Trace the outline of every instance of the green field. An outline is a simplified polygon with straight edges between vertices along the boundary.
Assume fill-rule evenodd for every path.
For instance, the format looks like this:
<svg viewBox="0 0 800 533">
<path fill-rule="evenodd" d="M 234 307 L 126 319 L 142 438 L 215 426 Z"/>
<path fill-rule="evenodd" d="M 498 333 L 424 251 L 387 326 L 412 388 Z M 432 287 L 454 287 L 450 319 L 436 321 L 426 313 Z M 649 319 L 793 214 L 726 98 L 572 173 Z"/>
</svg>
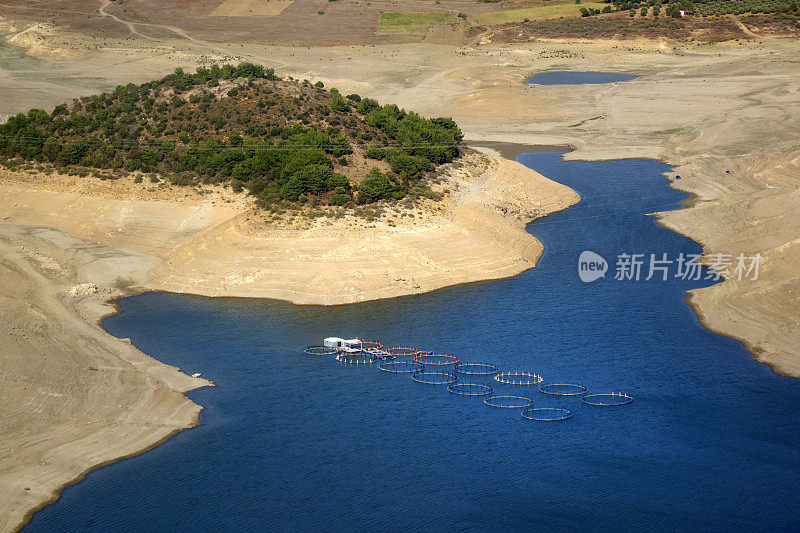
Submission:
<svg viewBox="0 0 800 533">
<path fill-rule="evenodd" d="M 527 18 L 532 20 L 539 19 L 553 18 L 561 16 L 580 16 L 580 8 L 595 9 L 601 9 L 611 4 L 588 2 L 579 4 L 571 3 L 564 3 L 528 8 L 478 14 L 471 16 L 475 21 L 483 25 L 490 25 L 521 21 Z"/>
<path fill-rule="evenodd" d="M 456 25 L 461 21 L 454 13 L 382 13 L 380 18 L 377 35 L 424 35 L 430 27 L 446 24 Z"/>
</svg>

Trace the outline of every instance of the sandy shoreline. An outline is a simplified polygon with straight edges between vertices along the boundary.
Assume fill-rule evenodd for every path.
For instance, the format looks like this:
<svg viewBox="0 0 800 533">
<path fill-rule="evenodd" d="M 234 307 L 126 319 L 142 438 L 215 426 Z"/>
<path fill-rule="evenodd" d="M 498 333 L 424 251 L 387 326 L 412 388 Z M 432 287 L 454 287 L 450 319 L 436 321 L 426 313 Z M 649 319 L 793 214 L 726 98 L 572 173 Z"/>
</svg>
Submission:
<svg viewBox="0 0 800 533">
<path fill-rule="evenodd" d="M 235 50 L 183 41 L 97 40 L 88 45 L 82 36 L 60 35 L 59 48 L 48 57 L 46 36 L 35 43 L 43 59 L 30 61 L 23 74 L 0 68 L 0 116 L 37 106 L 49 108 L 65 99 L 163 75 L 179 64 L 189 68 L 201 62 L 242 58 L 277 67 L 279 74 L 310 79 L 433 115 L 452 115 L 475 142 L 508 156 L 502 143 L 575 147 L 568 159 L 647 157 L 669 162 L 683 179 L 670 184 L 693 195 L 689 207 L 659 215 L 659 223 L 702 244 L 705 253 L 761 253 L 766 257 L 761 279 L 748 285 L 731 280 L 691 292 L 688 302 L 705 328 L 743 341 L 756 358 L 782 374 L 800 377 L 800 280 L 796 274 L 800 260 L 800 157 L 800 103 L 792 84 L 800 74 L 798 42 L 781 40 L 703 45 L 630 41 L 623 43 L 532 42 L 516 46 L 455 47 L 440 45 L 343 46 L 320 48 L 243 45 Z M 422 292 L 453 284 L 514 275 L 536 264 L 542 245 L 523 230 L 528 221 L 573 203 L 577 199 L 547 180 L 503 162 L 481 168 L 451 177 L 451 198 L 440 208 L 416 214 L 414 222 L 389 214 L 375 221 L 310 220 L 300 228 L 255 226 L 251 210 L 224 190 L 188 191 L 167 188 L 134 190 L 121 183 L 67 180 L 42 183 L 25 176 L 0 176 L 0 240 L 3 264 L 15 265 L 0 273 L 0 303 L 19 315 L 0 327 L 0 337 L 35 330 L 44 317 L 67 317 L 98 345 L 90 350 L 70 349 L 70 331 L 50 330 L 43 336 L 57 360 L 101 360 L 117 374 L 106 382 L 117 391 L 136 392 L 104 415 L 112 436 L 116 421 L 134 419 L 148 411 L 147 399 L 160 394 L 181 413 L 157 410 L 152 418 L 140 421 L 140 441 L 88 447 L 69 464 L 39 463 L 78 441 L 75 430 L 57 423 L 72 418 L 58 410 L 65 400 L 88 388 L 96 401 L 108 394 L 86 370 L 82 388 L 50 381 L 48 368 L 32 367 L 28 377 L 4 360 L 21 384 L 9 403 L 21 411 L 0 416 L 0 424 L 19 423 L 33 404 L 43 414 L 36 427 L 6 431 L 0 442 L 0 493 L 14 496 L 0 505 L 0 530 L 13 529 L 59 490 L 99 465 L 139 452 L 196 423 L 198 408 L 181 394 L 200 384 L 100 330 L 96 321 L 111 309 L 106 302 L 132 288 L 208 294 L 270 297 L 305 303 L 340 303 Z M 625 71 L 642 75 L 635 81 L 604 86 L 527 86 L 523 80 L 533 71 L 561 69 Z M 8 452 L 43 431 L 65 440 L 23 455 Z M 330 257 L 334 275 L 307 260 L 341 241 L 343 253 Z M 41 293 L 44 304 L 28 309 L 29 296 L 13 292 L 21 286 Z M 37 360 L 42 346 L 19 348 L 19 361 Z M 378 259 L 352 273 L 345 266 L 364 254 Z M 96 284 L 99 292 L 69 297 L 72 288 Z M 287 259 L 294 269 L 280 284 L 269 273 L 284 272 Z M 61 54 L 65 41 L 80 52 L 80 60 Z M 337 288 L 329 295 L 312 288 L 323 283 Z M 36 480 L 36 491 L 25 491 L 25 480 Z M 236 271 L 220 274 L 220 265 L 236 265 Z M 75 413 L 87 412 L 86 403 L 73 405 Z M 104 432 L 102 420 L 86 430 Z M 34 379 L 44 393 L 25 386 Z M 458 259 L 464 256 L 480 258 L 474 264 Z M 422 246 L 424 254 L 408 252 Z"/>
<path fill-rule="evenodd" d="M 182 430 L 198 425 L 201 407 L 188 400 L 183 393 L 210 383 L 189 376 L 142 353 L 125 340 L 112 337 L 99 327 L 99 320 L 112 309 L 106 302 L 125 294 L 114 288 L 82 283 L 70 266 L 70 256 L 78 250 L 67 245 L 60 254 L 54 244 L 61 244 L 64 236 L 46 228 L 28 228 L 0 223 L 0 305 L 4 318 L 0 326 L 0 335 L 4 340 L 2 376 L 4 401 L 0 416 L 3 437 L 0 452 L 0 492 L 4 495 L 0 513 L 0 530 L 14 530 L 25 524 L 35 510 L 57 499 L 63 487 L 83 479 L 87 472 L 105 464 L 143 452 Z M 107 258 L 108 250 L 97 247 L 83 252 Z"/>
<path fill-rule="evenodd" d="M 568 188 L 550 180 L 516 162 L 470 152 L 439 179 L 438 189 L 448 192 L 442 202 L 427 201 L 411 211 L 392 207 L 370 218 L 343 211 L 318 218 L 301 215 L 274 221 L 252 207 L 252 199 L 221 188 L 208 188 L 201 194 L 179 187 L 160 187 L 157 192 L 123 179 L 113 183 L 59 176 L 30 178 L 18 173 L 4 173 L 6 184 L 0 184 L 0 203 L 10 223 L 42 225 L 99 245 L 119 247 L 129 255 L 83 272 L 94 283 L 114 284 L 120 276 L 138 289 L 183 292 L 212 296 L 239 296 L 277 298 L 294 303 L 341 304 L 425 292 L 453 284 L 512 276 L 534 266 L 544 247 L 523 229 L 530 221 L 578 202 L 580 197 Z M 169 200 L 170 196 L 184 194 L 183 199 Z"/>
</svg>

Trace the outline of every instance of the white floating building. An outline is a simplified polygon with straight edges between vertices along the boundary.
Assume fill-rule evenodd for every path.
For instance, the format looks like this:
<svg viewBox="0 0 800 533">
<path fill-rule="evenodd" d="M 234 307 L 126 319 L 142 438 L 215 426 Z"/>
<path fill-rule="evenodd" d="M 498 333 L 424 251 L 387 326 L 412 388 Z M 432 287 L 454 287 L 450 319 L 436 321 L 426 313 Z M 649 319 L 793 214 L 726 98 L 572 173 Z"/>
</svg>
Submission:
<svg viewBox="0 0 800 533">
<path fill-rule="evenodd" d="M 329 337 L 324 339 L 323 343 L 325 347 L 345 352 L 354 352 L 361 351 L 362 347 L 362 341 L 359 339 L 344 339 L 337 337 Z"/>
</svg>

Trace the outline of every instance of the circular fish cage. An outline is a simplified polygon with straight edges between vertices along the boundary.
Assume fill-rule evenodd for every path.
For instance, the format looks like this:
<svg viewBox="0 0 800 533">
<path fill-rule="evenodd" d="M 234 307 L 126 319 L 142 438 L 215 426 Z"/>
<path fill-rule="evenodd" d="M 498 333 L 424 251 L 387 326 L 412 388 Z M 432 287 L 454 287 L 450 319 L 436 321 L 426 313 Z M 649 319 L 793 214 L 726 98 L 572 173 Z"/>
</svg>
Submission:
<svg viewBox="0 0 800 533">
<path fill-rule="evenodd" d="M 361 365 L 374 363 L 376 359 L 375 356 L 367 352 L 355 352 L 351 353 L 341 353 L 336 356 L 336 361 L 347 364 Z"/>
<path fill-rule="evenodd" d="M 381 360 L 386 359 L 392 359 L 393 357 L 385 350 L 377 348 L 365 348 L 363 351 Z"/>
<path fill-rule="evenodd" d="M 527 408 L 533 405 L 533 400 L 526 397 L 506 395 L 502 395 L 498 396 L 490 396 L 484 399 L 484 403 L 489 406 L 493 407 L 510 409 Z"/>
<path fill-rule="evenodd" d="M 534 385 L 538 385 L 542 383 L 543 379 L 540 375 L 528 372 L 503 372 L 494 376 L 495 381 L 503 384 L 514 385 L 521 385 L 525 386 Z"/>
<path fill-rule="evenodd" d="M 310 355 L 325 356 L 329 355 L 333 355 L 337 353 L 335 349 L 324 346 L 309 346 L 304 349 L 304 353 Z"/>
<path fill-rule="evenodd" d="M 360 340 L 360 346 L 362 351 L 367 351 L 371 349 L 375 349 L 379 350 L 383 349 L 383 345 L 380 341 L 374 340 Z"/>
<path fill-rule="evenodd" d="M 437 354 L 430 352 L 418 352 L 413 359 L 414 362 L 421 364 L 427 367 L 439 367 L 456 365 L 460 362 L 459 358 L 453 355 L 445 354 Z"/>
<path fill-rule="evenodd" d="M 596 394 L 586 395 L 581 398 L 581 402 L 588 405 L 599 406 L 619 406 L 629 404 L 633 402 L 634 398 L 625 393 L 617 392 L 612 392 L 610 393 Z"/>
<path fill-rule="evenodd" d="M 566 420 L 572 417 L 573 413 L 567 409 L 553 408 L 546 407 L 548 408 L 534 408 L 523 410 L 521 414 L 523 418 L 530 420 L 541 421 L 559 421 Z"/>
<path fill-rule="evenodd" d="M 486 376 L 493 375 L 499 372 L 499 368 L 498 366 L 486 363 L 461 363 L 455 366 L 455 372 L 467 375 Z"/>
<path fill-rule="evenodd" d="M 465 396 L 486 396 L 491 394 L 494 392 L 492 387 L 486 385 L 475 383 L 458 383 L 447 386 L 447 390 L 452 393 Z"/>
<path fill-rule="evenodd" d="M 392 346 L 385 349 L 389 356 L 397 358 L 400 357 L 412 357 L 412 358 L 420 352 L 415 348 L 407 346 Z"/>
<path fill-rule="evenodd" d="M 452 374 L 444 372 L 430 372 L 422 371 L 420 372 L 415 372 L 412 376 L 412 380 L 419 383 L 434 385 L 449 385 L 455 383 L 458 379 Z"/>
<path fill-rule="evenodd" d="M 581 385 L 561 383 L 553 383 L 539 386 L 539 391 L 545 394 L 557 396 L 576 396 L 585 394 L 588 390 L 587 388 Z"/>
<path fill-rule="evenodd" d="M 425 368 L 421 364 L 410 361 L 404 361 L 384 360 L 379 363 L 378 368 L 383 371 L 394 373 L 415 373 L 420 372 Z"/>
</svg>

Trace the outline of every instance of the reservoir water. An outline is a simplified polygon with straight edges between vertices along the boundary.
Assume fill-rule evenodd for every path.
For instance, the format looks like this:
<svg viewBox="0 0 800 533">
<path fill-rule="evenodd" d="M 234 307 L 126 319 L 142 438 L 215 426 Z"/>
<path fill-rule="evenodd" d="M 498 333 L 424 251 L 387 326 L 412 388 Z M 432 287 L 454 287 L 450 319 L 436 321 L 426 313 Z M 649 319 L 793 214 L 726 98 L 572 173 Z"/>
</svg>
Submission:
<svg viewBox="0 0 800 533">
<path fill-rule="evenodd" d="M 692 254 L 700 251 L 698 244 L 661 227 L 646 212 L 677 208 L 686 195 L 667 187 L 666 165 L 650 160 L 566 162 L 551 154 L 521 154 L 519 161 L 579 191 L 581 204 L 533 223 L 528 229 L 548 247 L 536 268 L 513 278 L 452 287 L 421 295 L 335 307 L 299 306 L 271 300 L 211 298 L 153 292 L 121 300 L 121 313 L 104 321 L 105 328 L 163 361 L 214 380 L 218 386 L 194 391 L 189 396 L 204 407 L 202 427 L 182 432 L 154 450 L 91 472 L 84 481 L 64 490 L 61 500 L 36 513 L 25 531 L 430 531 L 719 530 L 784 531 L 800 529 L 800 382 L 776 375 L 753 359 L 739 342 L 707 332 L 684 301 L 687 289 L 712 282 L 657 276 L 650 280 L 614 280 L 615 259 L 621 253 Z M 488 361 L 505 369 L 540 372 L 547 382 L 574 382 L 596 392 L 625 391 L 636 400 L 618 409 L 586 406 L 576 398 L 549 397 L 527 387 L 496 387 L 533 397 L 537 406 L 564 406 L 575 416 L 561 423 L 523 420 L 518 411 L 486 407 L 480 399 L 451 395 L 442 387 L 413 383 L 409 376 L 302 354 L 302 349 L 328 335 L 371 337 L 459 355 L 465 361 Z M 577 276 L 578 255 L 588 249 L 609 261 L 606 277 L 586 284 Z"/>
<path fill-rule="evenodd" d="M 629 81 L 637 78 L 639 76 L 615 73 L 601 72 L 586 72 L 564 71 L 551 71 L 539 73 L 528 79 L 528 83 L 542 85 L 562 85 L 585 84 L 602 84 L 623 81 Z"/>
</svg>

